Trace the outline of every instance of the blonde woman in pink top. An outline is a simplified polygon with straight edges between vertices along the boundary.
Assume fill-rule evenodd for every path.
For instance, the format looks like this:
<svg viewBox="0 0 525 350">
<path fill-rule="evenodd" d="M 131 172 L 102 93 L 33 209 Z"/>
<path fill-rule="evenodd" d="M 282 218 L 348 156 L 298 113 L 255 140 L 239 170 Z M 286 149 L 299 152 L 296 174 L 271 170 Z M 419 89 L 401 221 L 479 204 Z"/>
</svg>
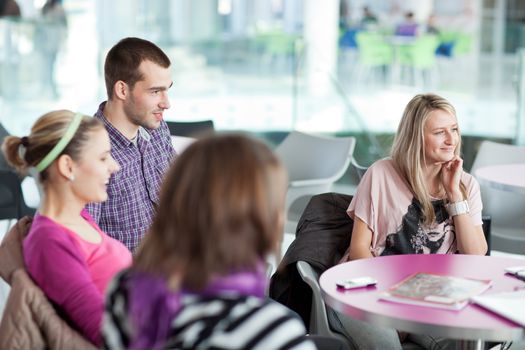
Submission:
<svg viewBox="0 0 525 350">
<path fill-rule="evenodd" d="M 8 162 L 21 173 L 31 172 L 36 175 L 43 190 L 42 201 L 28 235 L 23 244 L 23 253 L 27 271 L 65 318 L 90 341 L 96 345 L 100 343 L 100 327 L 103 310 L 103 296 L 109 282 L 117 272 L 131 264 L 131 255 L 126 246 L 103 233 L 84 208 L 87 203 L 107 200 L 106 186 L 112 173 L 119 171 L 119 166 L 111 156 L 109 137 L 103 125 L 97 119 L 65 110 L 60 110 L 45 114 L 36 121 L 29 136 L 20 138 L 14 136 L 6 137 L 2 148 Z"/>
<path fill-rule="evenodd" d="M 454 107 L 443 97 L 433 94 L 421 94 L 413 97 L 406 107 L 395 136 L 390 157 L 376 162 L 369 168 L 360 183 L 347 212 L 354 222 L 347 260 L 373 258 L 379 256 L 405 254 L 473 254 L 482 255 L 487 252 L 487 243 L 483 232 L 481 215 L 482 207 L 479 185 L 474 178 L 463 170 L 463 161 L 460 156 L 461 146 L 461 135 Z M 399 333 L 395 330 L 373 325 L 339 314 L 343 333 L 347 335 L 355 347 L 361 349 L 401 349 L 406 341 L 414 343 L 425 349 L 442 349 L 455 348 L 455 341 L 421 334 L 411 334 Z"/>
<path fill-rule="evenodd" d="M 445 98 L 432 94 L 421 94 L 414 97 L 406 107 L 392 146 L 391 157 L 377 162 L 369 168 L 358 188 L 348 210 L 349 215 L 354 221 L 351 243 L 349 249 L 349 260 L 374 257 L 380 255 L 446 253 L 474 254 L 481 255 L 487 253 L 487 244 L 482 227 L 481 213 L 482 206 L 478 182 L 463 170 L 463 161 L 460 156 L 461 146 L 461 135 L 454 107 Z"/>
</svg>

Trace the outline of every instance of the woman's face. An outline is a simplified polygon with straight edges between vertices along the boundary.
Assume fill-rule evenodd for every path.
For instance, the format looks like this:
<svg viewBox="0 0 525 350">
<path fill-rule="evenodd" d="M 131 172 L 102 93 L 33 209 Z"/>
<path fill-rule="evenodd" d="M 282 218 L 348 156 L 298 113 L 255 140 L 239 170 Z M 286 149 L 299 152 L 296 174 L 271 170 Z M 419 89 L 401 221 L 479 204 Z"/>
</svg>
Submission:
<svg viewBox="0 0 525 350">
<path fill-rule="evenodd" d="M 427 165 L 430 165 L 438 163 L 444 163 L 449 161 L 453 158 L 460 139 L 458 124 L 455 116 L 444 110 L 435 110 L 430 113 L 424 127 L 424 151 Z"/>
<path fill-rule="evenodd" d="M 82 201 L 87 203 L 94 202 L 101 202 L 107 200 L 107 185 L 112 174 L 120 169 L 118 164 L 111 155 L 110 150 L 110 142 L 108 134 L 104 128 L 97 128 L 89 133 L 89 140 L 84 146 L 79 160 L 73 164 L 75 164 L 73 172 L 75 180 L 71 182 L 72 189 L 75 195 Z"/>
</svg>

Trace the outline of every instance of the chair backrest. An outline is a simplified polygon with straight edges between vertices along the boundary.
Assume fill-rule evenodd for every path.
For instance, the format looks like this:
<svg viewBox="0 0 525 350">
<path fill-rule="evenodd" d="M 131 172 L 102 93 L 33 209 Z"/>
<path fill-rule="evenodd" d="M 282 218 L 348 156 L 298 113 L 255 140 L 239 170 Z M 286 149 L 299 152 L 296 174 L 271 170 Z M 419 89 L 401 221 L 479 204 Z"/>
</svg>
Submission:
<svg viewBox="0 0 525 350">
<path fill-rule="evenodd" d="M 299 274 L 303 280 L 312 290 L 312 304 L 309 329 L 309 334 L 317 334 L 337 338 L 343 341 L 347 344 L 347 340 L 343 335 L 333 332 L 329 325 L 327 311 L 318 281 L 319 277 L 318 273 L 314 270 L 310 264 L 304 261 L 298 261 L 296 265 Z"/>
<path fill-rule="evenodd" d="M 172 134 L 171 138 L 172 144 L 175 150 L 178 154 L 182 153 L 185 149 L 195 141 L 196 141 L 196 138 L 189 137 L 183 136 L 173 136 Z"/>
<path fill-rule="evenodd" d="M 351 137 L 343 137 L 339 138 L 319 136 L 296 131 L 292 131 L 275 150 L 287 169 L 290 182 L 305 180 L 311 180 L 323 183 L 328 182 L 332 183 L 340 178 L 346 170 L 349 164 L 355 145 L 355 138 Z"/>
<path fill-rule="evenodd" d="M 495 189 L 482 183 L 480 183 L 484 214 L 491 216 L 491 248 L 494 250 L 522 254 L 525 250 L 525 215 L 523 215 L 525 206 L 525 196 L 521 194 Z M 474 161 L 471 172 L 475 177 L 477 169 L 484 166 L 503 164 L 525 163 L 525 147 L 497 143 L 490 141 L 484 141 L 481 145 Z"/>
<path fill-rule="evenodd" d="M 451 52 L 454 56 L 468 53 L 472 51 L 472 47 L 473 39 L 472 35 L 465 32 L 458 31 L 452 30 L 440 30 L 439 35 L 440 43 L 445 44 L 451 45 Z"/>
<path fill-rule="evenodd" d="M 331 185 L 344 174 L 349 165 L 356 142 L 354 137 L 344 137 L 338 138 L 317 136 L 296 131 L 292 131 L 275 150 L 288 172 L 289 180 L 289 185 L 286 202 L 286 210 L 289 219 L 295 220 L 300 216 L 306 205 L 309 198 L 313 195 L 330 191 Z M 295 225 L 286 225 L 290 228 Z"/>
<path fill-rule="evenodd" d="M 166 121 L 172 136 L 180 136 L 196 138 L 201 138 L 208 135 L 213 134 L 215 130 L 213 120 L 204 120 L 200 121 L 185 122 L 175 121 Z"/>
<path fill-rule="evenodd" d="M 360 63 L 366 66 L 373 67 L 386 65 L 390 65 L 393 60 L 393 52 L 392 48 L 381 34 L 373 32 L 360 32 L 356 34 L 356 39 Z"/>
<path fill-rule="evenodd" d="M 354 157 L 352 157 L 351 162 L 352 167 L 356 170 L 356 172 L 359 178 L 360 181 L 367 170 L 368 168 L 368 167 L 358 164 Z"/>
<path fill-rule="evenodd" d="M 398 51 L 398 59 L 400 64 L 409 66 L 420 69 L 428 69 L 433 67 L 436 62 L 435 52 L 439 44 L 439 39 L 433 35 L 422 35 L 409 45 L 401 46 Z"/>
<path fill-rule="evenodd" d="M 19 203 L 21 196 L 21 188 L 20 181 L 17 175 L 11 171 L 5 170 L 0 170 L 0 220 L 17 219 L 21 217 L 20 207 Z"/>
<path fill-rule="evenodd" d="M 9 133 L 1 123 L 0 124 L 0 141 L 3 141 L 3 138 L 6 136 L 10 135 Z"/>
<path fill-rule="evenodd" d="M 471 172 L 475 175 L 475 170 L 481 167 L 485 166 L 501 164 L 508 164 L 525 163 L 525 147 L 507 144 L 504 144 L 491 141 L 483 141 L 480 146 L 472 166 Z"/>
<path fill-rule="evenodd" d="M 297 244 L 287 252 L 284 261 L 286 265 L 281 265 L 276 275 L 290 269 L 286 262 L 293 262 L 295 269 L 304 283 L 297 283 L 290 288 L 291 294 L 286 295 L 286 302 L 293 301 L 292 304 L 284 304 L 299 312 L 292 306 L 295 301 L 302 298 L 303 304 L 307 304 L 309 300 L 302 297 L 309 293 L 301 285 L 306 284 L 312 293 L 310 315 L 308 323 L 310 334 L 317 334 L 338 339 L 353 348 L 351 334 L 343 330 L 341 322 L 337 320 L 341 315 L 325 304 L 319 283 L 320 273 L 340 261 L 346 249 L 350 244 L 353 221 L 346 215 L 346 210 L 353 197 L 337 193 L 328 193 L 314 197 L 301 219 L 301 233 L 298 232 Z M 403 349 L 412 349 L 419 348 L 414 343 L 406 342 L 402 344 Z M 288 282 L 294 283 L 295 278 L 291 276 L 284 276 Z M 277 286 L 275 275 L 272 279 L 273 287 Z M 333 244 L 330 249 L 326 249 L 329 241 Z"/>
<path fill-rule="evenodd" d="M 10 135 L 8 131 L 4 128 L 4 127 L 0 122 L 0 145 L 2 144 L 5 137 Z M 3 154 L 3 152 L 0 152 L 0 169 L 9 169 L 9 166 Z"/>
<path fill-rule="evenodd" d="M 484 255 L 490 256 L 491 254 L 492 245 L 491 234 L 492 236 L 491 230 L 491 226 L 492 220 L 490 216 L 491 215 L 483 215 L 482 218 L 482 226 L 487 244 L 487 253 Z"/>
<path fill-rule="evenodd" d="M 350 244 L 353 222 L 346 212 L 347 208 L 353 197 L 346 194 L 330 192 L 313 196 L 301 216 L 297 229 L 296 238 L 289 246 L 270 282 L 269 289 L 269 296 L 298 313 L 302 318 L 306 325 L 310 324 L 312 297 L 309 286 L 301 279 L 296 265 L 298 261 L 304 261 L 310 264 L 316 272 L 320 273 L 328 268 L 333 266 L 341 260 Z"/>
<path fill-rule="evenodd" d="M 0 169 L 0 220 L 19 219 L 25 215 L 34 215 L 35 209 L 27 206 L 23 198 L 21 185 L 21 181 L 17 174 L 9 170 Z"/>
</svg>

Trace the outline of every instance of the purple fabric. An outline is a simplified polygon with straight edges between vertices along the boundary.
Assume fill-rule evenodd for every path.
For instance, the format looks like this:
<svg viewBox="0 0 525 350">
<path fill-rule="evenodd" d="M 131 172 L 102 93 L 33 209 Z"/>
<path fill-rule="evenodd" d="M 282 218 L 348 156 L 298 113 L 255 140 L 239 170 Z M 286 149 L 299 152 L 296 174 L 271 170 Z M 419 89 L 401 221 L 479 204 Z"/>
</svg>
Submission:
<svg viewBox="0 0 525 350">
<path fill-rule="evenodd" d="M 397 26 L 395 33 L 395 35 L 404 36 L 415 36 L 417 32 L 418 27 L 418 23 L 402 23 Z"/>
<path fill-rule="evenodd" d="M 158 196 L 163 176 L 175 155 L 167 125 L 163 120 L 159 129 L 153 130 L 143 129 L 146 137 L 139 132 L 137 145 L 128 139 L 109 122 L 103 114 L 105 102 L 103 102 L 94 116 L 100 119 L 108 132 L 111 143 L 111 153 L 120 166 L 122 170 L 112 175 L 108 188 L 108 200 L 102 203 L 91 203 L 86 207 L 101 229 L 110 236 L 122 242 L 131 252 L 135 249 L 150 226 L 158 200 Z"/>
<path fill-rule="evenodd" d="M 226 292 L 234 292 L 239 295 L 252 296 L 263 298 L 267 282 L 262 265 L 253 272 L 239 272 L 213 279 L 204 290 L 196 293 L 184 290 L 177 292 L 170 291 L 164 278 L 134 271 L 128 288 L 130 295 L 130 313 L 136 336 L 131 342 L 130 349 L 161 349 L 167 337 L 171 322 L 178 312 L 181 306 L 181 297 L 185 295 L 197 294 L 203 296 L 211 296 Z"/>
</svg>

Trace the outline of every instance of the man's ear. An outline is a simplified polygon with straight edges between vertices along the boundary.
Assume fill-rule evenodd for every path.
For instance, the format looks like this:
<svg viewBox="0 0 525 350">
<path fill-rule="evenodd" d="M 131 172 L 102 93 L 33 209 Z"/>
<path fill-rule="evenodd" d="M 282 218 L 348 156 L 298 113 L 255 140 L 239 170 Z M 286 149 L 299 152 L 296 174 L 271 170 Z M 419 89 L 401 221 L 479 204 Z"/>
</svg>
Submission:
<svg viewBox="0 0 525 350">
<path fill-rule="evenodd" d="M 125 100 L 129 94 L 129 86 L 124 81 L 120 80 L 118 80 L 114 85 L 114 89 L 113 89 L 115 97 L 121 100 Z"/>
<path fill-rule="evenodd" d="M 69 180 L 70 180 L 75 177 L 74 176 L 74 169 L 75 165 L 73 160 L 69 155 L 63 154 L 57 160 L 57 169 L 59 174 Z"/>
</svg>

